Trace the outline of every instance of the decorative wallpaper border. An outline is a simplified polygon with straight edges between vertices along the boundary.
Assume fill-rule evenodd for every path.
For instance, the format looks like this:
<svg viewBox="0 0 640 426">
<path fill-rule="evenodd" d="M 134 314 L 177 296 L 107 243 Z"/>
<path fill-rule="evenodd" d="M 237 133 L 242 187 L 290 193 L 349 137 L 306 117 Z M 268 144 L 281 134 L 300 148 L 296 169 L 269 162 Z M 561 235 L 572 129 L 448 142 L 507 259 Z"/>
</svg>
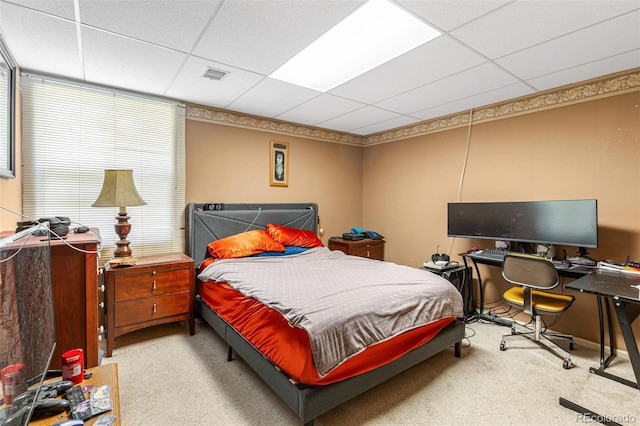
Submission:
<svg viewBox="0 0 640 426">
<path fill-rule="evenodd" d="M 299 125 L 272 119 L 257 117 L 214 108 L 191 105 L 187 105 L 186 118 L 233 126 L 337 143 L 365 146 L 390 142 L 469 125 L 469 118 L 475 124 L 569 105 L 640 90 L 640 67 L 629 71 L 610 75 L 580 83 L 483 107 L 470 111 L 465 111 L 455 114 L 367 136 L 361 136 L 308 126 Z"/>
<path fill-rule="evenodd" d="M 211 122 L 219 124 L 271 132 L 293 136 L 332 142 L 356 145 L 363 145 L 364 138 L 360 136 L 351 134 L 294 124 L 288 122 L 242 114 L 225 110 L 199 106 L 187 105 L 185 118 Z"/>
</svg>

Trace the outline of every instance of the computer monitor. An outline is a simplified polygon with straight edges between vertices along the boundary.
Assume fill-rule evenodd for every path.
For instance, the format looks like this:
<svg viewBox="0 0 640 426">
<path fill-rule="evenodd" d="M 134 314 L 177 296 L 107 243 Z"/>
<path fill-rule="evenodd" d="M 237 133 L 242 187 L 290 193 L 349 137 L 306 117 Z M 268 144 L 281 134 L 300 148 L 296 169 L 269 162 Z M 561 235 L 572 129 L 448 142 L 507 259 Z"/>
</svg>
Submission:
<svg viewBox="0 0 640 426">
<path fill-rule="evenodd" d="M 461 202 L 448 204 L 448 236 L 481 239 L 580 247 L 585 248 L 594 248 L 598 246 L 597 200 L 593 199 L 577 200 L 530 201 L 518 202 Z"/>
</svg>

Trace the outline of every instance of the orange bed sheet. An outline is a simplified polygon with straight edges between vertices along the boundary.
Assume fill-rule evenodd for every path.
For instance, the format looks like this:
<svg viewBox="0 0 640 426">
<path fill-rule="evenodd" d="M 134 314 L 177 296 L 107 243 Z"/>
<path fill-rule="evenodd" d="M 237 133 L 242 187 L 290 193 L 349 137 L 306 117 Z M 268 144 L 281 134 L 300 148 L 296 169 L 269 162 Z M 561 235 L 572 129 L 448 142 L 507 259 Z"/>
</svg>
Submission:
<svg viewBox="0 0 640 426">
<path fill-rule="evenodd" d="M 277 311 L 252 298 L 248 298 L 225 283 L 209 282 L 199 282 L 199 292 L 204 302 L 209 306 L 257 349 L 294 380 L 307 385 L 325 385 L 343 380 L 367 372 L 396 359 L 429 341 L 445 327 L 454 321 L 454 317 L 445 318 L 412 330 L 367 348 L 363 351 L 345 361 L 324 377 L 319 376 L 314 363 L 307 332 L 300 328 L 294 327 Z"/>
</svg>

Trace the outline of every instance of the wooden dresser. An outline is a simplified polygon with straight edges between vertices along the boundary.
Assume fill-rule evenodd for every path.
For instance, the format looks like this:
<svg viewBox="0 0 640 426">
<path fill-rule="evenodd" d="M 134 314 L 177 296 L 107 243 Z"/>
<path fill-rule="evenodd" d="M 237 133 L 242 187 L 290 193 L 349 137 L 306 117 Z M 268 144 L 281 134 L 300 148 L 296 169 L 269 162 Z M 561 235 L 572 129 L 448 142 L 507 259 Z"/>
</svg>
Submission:
<svg viewBox="0 0 640 426">
<path fill-rule="evenodd" d="M 50 369 L 61 369 L 61 354 L 71 349 L 83 348 L 85 356 L 85 368 L 97 367 L 100 362 L 100 346 L 104 332 L 104 316 L 100 316 L 99 303 L 104 287 L 99 285 L 98 254 L 98 249 L 101 239 L 99 235 L 91 231 L 84 233 L 77 234 L 72 231 L 66 237 L 65 241 L 51 240 L 52 266 L 52 279 L 53 277 L 57 346 L 51 362 Z"/>
<path fill-rule="evenodd" d="M 107 345 L 106 356 L 111 357 L 115 338 L 127 333 L 154 325 L 184 320 L 188 320 L 190 335 L 195 334 L 194 303 L 195 281 L 193 259 L 181 253 L 138 257 L 136 265 L 115 267 L 105 266 L 107 333 Z"/>
<path fill-rule="evenodd" d="M 104 289 L 99 287 L 98 248 L 102 238 L 93 231 L 77 234 L 72 231 L 61 240 L 51 240 L 51 268 L 53 287 L 54 310 L 56 329 L 56 348 L 50 364 L 50 370 L 61 370 L 61 354 L 71 349 L 82 348 L 85 356 L 85 367 L 89 368 L 99 366 L 100 354 L 99 346 L 104 328 L 104 318 L 99 315 L 100 292 Z M 41 237 L 31 237 L 25 243 L 22 239 L 15 243 L 17 248 L 23 245 L 27 247 L 48 244 L 48 240 L 43 242 Z M 11 235 L 13 231 L 1 232 L 0 237 Z"/>
<path fill-rule="evenodd" d="M 331 250 L 339 250 L 344 252 L 345 254 L 379 260 L 384 260 L 384 240 L 365 239 L 357 241 L 348 240 L 337 237 L 332 237 L 329 239 L 328 248 Z"/>
</svg>

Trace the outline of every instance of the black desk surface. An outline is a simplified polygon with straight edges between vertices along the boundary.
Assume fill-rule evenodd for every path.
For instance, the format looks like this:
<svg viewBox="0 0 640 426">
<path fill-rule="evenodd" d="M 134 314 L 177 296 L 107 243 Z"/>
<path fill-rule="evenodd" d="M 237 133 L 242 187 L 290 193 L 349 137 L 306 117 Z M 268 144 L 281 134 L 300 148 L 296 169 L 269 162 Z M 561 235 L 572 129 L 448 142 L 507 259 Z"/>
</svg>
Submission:
<svg viewBox="0 0 640 426">
<path fill-rule="evenodd" d="M 559 275 L 562 276 L 572 278 L 580 278 L 597 270 L 592 267 L 581 267 L 576 265 L 569 267 L 555 265 Z M 501 267 L 503 262 L 502 259 L 498 259 L 484 256 L 480 253 L 470 252 L 472 253 L 460 253 L 459 255 L 465 259 L 469 259 L 477 263 Z"/>
<path fill-rule="evenodd" d="M 640 275 L 610 271 L 599 270 L 565 285 L 565 288 L 607 297 L 617 297 L 635 303 L 640 303 L 640 289 L 631 286 L 640 286 Z"/>
</svg>

